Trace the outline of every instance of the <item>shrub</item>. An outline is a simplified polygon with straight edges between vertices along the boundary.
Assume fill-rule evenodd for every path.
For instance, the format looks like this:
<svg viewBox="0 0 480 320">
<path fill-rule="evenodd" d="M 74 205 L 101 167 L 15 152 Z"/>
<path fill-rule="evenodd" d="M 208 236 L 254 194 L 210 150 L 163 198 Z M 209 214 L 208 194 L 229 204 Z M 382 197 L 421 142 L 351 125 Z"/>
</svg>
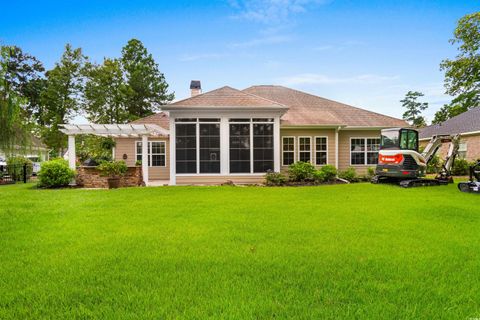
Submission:
<svg viewBox="0 0 480 320">
<path fill-rule="evenodd" d="M 350 182 L 354 182 L 358 181 L 357 173 L 356 172 L 354 168 L 350 167 L 347 170 L 339 172 L 338 177 L 339 175 L 339 178 L 346 180 Z"/>
<path fill-rule="evenodd" d="M 299 161 L 290 165 L 288 170 L 288 174 L 289 180 L 296 182 L 304 181 L 313 179 L 313 175 L 315 171 L 315 168 L 311 163 Z"/>
<path fill-rule="evenodd" d="M 471 164 L 467 160 L 463 159 L 456 159 L 453 165 L 452 172 L 453 175 L 461 176 L 462 175 L 468 175 L 469 173 L 469 168 Z"/>
<path fill-rule="evenodd" d="M 61 187 L 66 186 L 74 179 L 75 175 L 75 171 L 69 168 L 67 160 L 61 159 L 55 159 L 49 161 L 43 162 L 40 170 L 38 174 L 38 184 L 40 187 L 51 188 Z"/>
<path fill-rule="evenodd" d="M 324 177 L 324 181 L 329 181 L 327 182 L 335 181 L 337 174 L 337 169 L 332 165 L 326 165 L 322 167 L 321 167 L 320 171 L 323 173 Z"/>
<path fill-rule="evenodd" d="M 442 161 L 439 156 L 440 155 L 435 155 L 430 161 L 427 165 L 426 172 L 427 173 L 429 174 L 438 173 L 439 171 L 442 167 Z"/>
<path fill-rule="evenodd" d="M 266 173 L 265 178 L 265 184 L 268 186 L 281 186 L 285 184 L 287 180 L 287 178 L 284 174 L 277 172 L 275 172 L 270 170 Z"/>
<path fill-rule="evenodd" d="M 371 167 L 368 167 L 367 172 L 367 174 L 365 176 L 366 180 L 371 180 L 375 175 L 375 168 Z"/>
<path fill-rule="evenodd" d="M 314 182 L 319 183 L 321 183 L 327 181 L 326 179 L 326 175 L 324 171 L 320 170 L 316 170 L 313 174 L 313 178 Z"/>
<path fill-rule="evenodd" d="M 23 180 L 24 173 L 23 172 L 24 165 L 26 165 L 27 171 L 27 178 L 28 178 L 32 175 L 33 169 L 33 162 L 28 159 L 21 156 L 14 156 L 16 157 L 11 157 L 7 159 L 7 167 L 8 173 L 14 181 L 19 181 Z"/>
<path fill-rule="evenodd" d="M 102 176 L 115 177 L 123 176 L 127 172 L 128 168 L 125 162 L 123 161 L 103 161 L 97 168 L 101 173 Z"/>
</svg>

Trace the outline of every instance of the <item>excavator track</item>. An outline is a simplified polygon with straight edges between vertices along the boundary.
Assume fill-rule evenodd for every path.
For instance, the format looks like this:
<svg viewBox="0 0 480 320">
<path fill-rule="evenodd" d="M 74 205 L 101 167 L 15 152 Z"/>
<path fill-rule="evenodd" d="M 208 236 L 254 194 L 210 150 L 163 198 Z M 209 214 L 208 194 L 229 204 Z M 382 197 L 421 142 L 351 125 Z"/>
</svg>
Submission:
<svg viewBox="0 0 480 320">
<path fill-rule="evenodd" d="M 399 186 L 406 188 L 416 187 L 429 186 L 434 186 L 447 185 L 449 181 L 445 181 L 434 179 L 414 179 L 410 180 L 403 180 L 399 182 Z"/>
</svg>

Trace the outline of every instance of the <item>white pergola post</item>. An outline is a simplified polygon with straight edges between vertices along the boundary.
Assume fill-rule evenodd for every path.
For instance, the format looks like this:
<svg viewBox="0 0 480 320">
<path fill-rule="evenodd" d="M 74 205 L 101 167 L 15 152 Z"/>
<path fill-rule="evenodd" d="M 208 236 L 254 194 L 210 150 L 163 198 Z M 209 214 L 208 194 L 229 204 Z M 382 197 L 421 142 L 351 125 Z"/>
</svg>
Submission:
<svg viewBox="0 0 480 320">
<path fill-rule="evenodd" d="M 170 122 L 169 126 L 170 130 L 170 179 L 169 184 L 172 185 L 176 185 L 176 140 L 175 123 L 175 119 L 170 113 Z"/>
<path fill-rule="evenodd" d="M 148 136 L 146 135 L 142 135 L 142 176 L 145 186 L 148 186 L 149 179 L 148 166 Z"/>
<path fill-rule="evenodd" d="M 69 135 L 68 138 L 68 153 L 69 167 L 74 170 L 76 169 L 76 159 L 75 140 L 75 136 L 73 135 Z"/>
</svg>

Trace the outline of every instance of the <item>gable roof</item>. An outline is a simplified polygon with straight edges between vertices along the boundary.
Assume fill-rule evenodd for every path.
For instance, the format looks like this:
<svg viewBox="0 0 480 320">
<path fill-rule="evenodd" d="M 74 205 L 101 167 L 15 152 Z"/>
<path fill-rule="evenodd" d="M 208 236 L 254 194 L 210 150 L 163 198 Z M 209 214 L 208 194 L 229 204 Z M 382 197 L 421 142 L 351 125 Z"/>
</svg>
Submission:
<svg viewBox="0 0 480 320">
<path fill-rule="evenodd" d="M 419 135 L 420 139 L 424 139 L 432 137 L 433 135 L 444 134 L 458 134 L 470 132 L 475 132 L 480 131 L 480 107 L 475 107 L 463 113 L 445 121 L 442 123 L 429 126 L 421 129 Z"/>
<path fill-rule="evenodd" d="M 155 124 L 167 130 L 169 130 L 169 119 L 168 115 L 164 112 L 158 112 L 158 113 L 142 118 L 138 119 L 129 123 L 133 124 Z"/>
<path fill-rule="evenodd" d="M 319 125 L 334 125 L 352 127 L 401 127 L 410 126 L 403 120 L 369 111 L 331 100 L 286 87 L 273 85 L 260 85 L 250 87 L 242 91 L 254 95 L 269 99 L 289 107 L 288 112 L 282 116 L 282 125 L 292 126 Z"/>
<path fill-rule="evenodd" d="M 170 104 L 164 109 L 168 109 L 171 107 L 225 107 L 274 107 L 285 108 L 287 107 L 274 101 L 232 88 L 228 86 L 225 86 L 220 88 L 185 99 Z"/>
</svg>

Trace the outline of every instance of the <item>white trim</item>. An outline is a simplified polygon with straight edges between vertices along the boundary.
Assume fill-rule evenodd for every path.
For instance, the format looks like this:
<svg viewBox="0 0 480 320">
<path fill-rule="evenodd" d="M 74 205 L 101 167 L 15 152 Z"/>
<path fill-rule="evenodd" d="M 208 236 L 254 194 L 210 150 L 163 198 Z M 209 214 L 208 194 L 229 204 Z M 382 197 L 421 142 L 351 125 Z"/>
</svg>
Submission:
<svg viewBox="0 0 480 320">
<path fill-rule="evenodd" d="M 145 186 L 148 186 L 149 177 L 148 162 L 148 136 L 143 134 L 142 139 L 142 176 Z"/>
<path fill-rule="evenodd" d="M 76 155 L 75 136 L 73 135 L 69 135 L 68 138 L 68 160 L 70 169 L 75 170 L 76 168 Z"/>
<path fill-rule="evenodd" d="M 263 176 L 267 173 L 236 173 L 224 175 L 220 173 L 216 174 L 213 174 L 209 173 L 207 174 L 176 174 L 177 177 L 210 177 L 210 176 L 215 177 L 219 177 L 227 176 L 225 177 L 232 176 Z"/>
<path fill-rule="evenodd" d="M 281 142 L 280 123 L 280 117 L 278 116 L 274 118 L 273 143 L 274 143 L 273 151 L 274 153 L 273 161 L 274 159 L 274 171 L 276 172 L 280 172 L 281 164 L 280 162 L 283 155 L 280 154 L 281 147 L 280 146 Z"/>
<path fill-rule="evenodd" d="M 167 165 L 167 158 L 166 141 L 164 140 L 149 140 L 148 143 L 148 159 L 150 163 L 149 167 L 166 167 Z M 152 155 L 153 157 L 152 148 L 152 143 L 154 143 L 156 142 L 160 143 L 164 145 L 164 153 L 155 153 L 155 155 L 164 155 L 165 157 L 164 165 L 157 166 L 153 166 Z M 137 161 L 138 153 L 137 143 L 142 143 L 142 141 L 140 140 L 135 140 L 135 162 Z M 143 143 L 142 145 L 142 151 L 143 149 Z M 143 154 L 142 157 L 143 159 Z"/>
<path fill-rule="evenodd" d="M 465 136 L 476 135 L 480 134 L 480 131 L 472 131 L 468 132 L 460 133 L 460 136 Z M 432 136 L 426 138 L 422 138 L 420 139 L 419 137 L 419 141 L 427 141 L 431 140 Z M 439 135 L 441 135 L 440 133 Z"/>
<path fill-rule="evenodd" d="M 314 155 L 314 164 L 315 166 L 319 166 L 328 165 L 329 163 L 329 159 L 328 161 L 329 155 L 328 140 L 328 136 L 315 136 L 313 137 Z M 324 151 L 322 150 L 318 151 L 319 152 L 325 152 L 326 154 L 326 163 L 324 164 L 318 164 L 316 163 L 317 157 L 317 148 L 316 139 L 319 138 L 325 138 L 326 140 L 326 150 Z"/>
<path fill-rule="evenodd" d="M 253 123 L 251 119 L 250 118 L 249 126 L 250 130 L 249 128 L 250 152 L 250 173 L 254 173 L 254 146 L 253 127 Z"/>
<path fill-rule="evenodd" d="M 169 184 L 172 185 L 176 185 L 176 141 L 175 122 L 175 118 L 170 115 L 169 114 L 169 119 L 170 137 L 169 141 L 170 149 L 170 153 L 169 157 L 170 159 L 169 163 L 170 167 L 170 180 Z"/>
<path fill-rule="evenodd" d="M 306 151 L 300 151 L 300 139 L 303 138 L 308 138 L 310 142 L 309 144 L 310 146 L 309 150 L 310 154 L 310 158 L 309 162 L 312 164 L 314 164 L 313 162 L 312 149 L 313 151 L 312 144 L 312 136 L 299 136 L 297 137 L 298 141 L 298 158 L 297 156 L 298 161 L 301 161 L 300 154 L 300 152 L 302 152 L 306 153 Z"/>
<path fill-rule="evenodd" d="M 367 139 L 381 139 L 381 137 L 377 136 L 369 136 L 365 137 L 350 137 L 349 146 L 349 166 L 357 167 L 374 166 L 377 164 L 367 164 L 368 154 L 369 152 L 372 153 L 372 151 L 368 151 L 367 148 Z M 365 150 L 363 151 L 364 155 L 364 163 L 362 164 L 352 164 L 352 150 L 351 149 L 352 143 L 352 139 L 363 139 L 364 141 Z M 362 153 L 359 151 L 355 151 L 357 152 L 353 152 L 354 153 Z"/>
<path fill-rule="evenodd" d="M 220 122 L 220 174 L 227 175 L 228 175 L 229 169 L 229 153 L 230 155 L 229 148 L 230 145 L 229 140 L 229 125 L 228 118 L 224 117 L 221 117 Z"/>
<path fill-rule="evenodd" d="M 338 170 L 339 164 L 339 132 L 341 128 L 342 127 L 339 127 L 335 129 L 335 166 Z"/>
<path fill-rule="evenodd" d="M 91 134 L 99 136 L 120 138 L 118 137 L 137 137 L 145 135 L 152 136 L 169 136 L 169 131 L 155 124 L 59 124 L 60 131 L 68 135 Z"/>
<path fill-rule="evenodd" d="M 293 151 L 285 151 L 288 152 L 293 152 L 293 163 L 297 162 L 296 161 L 296 137 L 294 136 L 282 136 L 281 139 L 282 143 L 281 152 L 281 166 L 286 167 L 290 166 L 289 165 L 285 165 L 284 162 L 284 140 L 285 138 L 289 138 L 293 139 Z"/>
</svg>

